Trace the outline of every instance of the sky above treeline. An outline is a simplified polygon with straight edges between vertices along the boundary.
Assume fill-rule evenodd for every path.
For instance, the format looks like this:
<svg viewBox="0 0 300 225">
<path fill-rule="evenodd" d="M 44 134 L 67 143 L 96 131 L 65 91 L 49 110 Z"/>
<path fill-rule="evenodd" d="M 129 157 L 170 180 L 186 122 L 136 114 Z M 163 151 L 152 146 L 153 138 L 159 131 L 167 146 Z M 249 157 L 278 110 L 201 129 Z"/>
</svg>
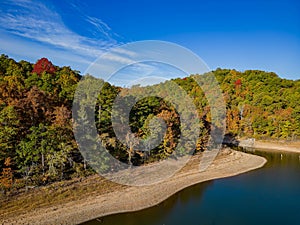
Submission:
<svg viewBox="0 0 300 225">
<path fill-rule="evenodd" d="M 51 0 L 40 1 L 32 0 L 2 0 L 0 6 L 0 52 L 19 60 L 23 59 L 33 62 L 42 57 L 46 57 L 58 66 L 69 65 L 74 69 L 84 73 L 90 64 L 101 55 L 113 47 L 135 41 L 148 40 L 160 40 L 173 42 L 189 49 L 203 59 L 210 69 L 227 68 L 240 70 L 255 69 L 276 72 L 281 78 L 300 79 L 300 1 L 296 0 L 232 1 L 171 0 L 130 0 L 126 1 L 106 0 L 95 1 L 63 0 L 59 1 Z"/>
</svg>

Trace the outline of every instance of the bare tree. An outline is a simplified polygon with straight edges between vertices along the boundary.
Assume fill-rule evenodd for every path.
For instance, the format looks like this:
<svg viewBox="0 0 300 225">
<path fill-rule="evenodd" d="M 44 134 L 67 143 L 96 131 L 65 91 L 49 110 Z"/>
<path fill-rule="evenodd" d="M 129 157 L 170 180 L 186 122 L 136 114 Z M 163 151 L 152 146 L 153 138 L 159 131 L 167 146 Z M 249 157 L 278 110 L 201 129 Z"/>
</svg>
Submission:
<svg viewBox="0 0 300 225">
<path fill-rule="evenodd" d="M 132 165 L 132 157 L 135 153 L 135 151 L 134 147 L 138 145 L 139 144 L 139 140 L 136 138 L 134 134 L 129 132 L 129 133 L 126 134 L 126 139 L 125 141 L 127 146 L 126 150 L 128 154 L 128 161 L 131 168 Z"/>
</svg>

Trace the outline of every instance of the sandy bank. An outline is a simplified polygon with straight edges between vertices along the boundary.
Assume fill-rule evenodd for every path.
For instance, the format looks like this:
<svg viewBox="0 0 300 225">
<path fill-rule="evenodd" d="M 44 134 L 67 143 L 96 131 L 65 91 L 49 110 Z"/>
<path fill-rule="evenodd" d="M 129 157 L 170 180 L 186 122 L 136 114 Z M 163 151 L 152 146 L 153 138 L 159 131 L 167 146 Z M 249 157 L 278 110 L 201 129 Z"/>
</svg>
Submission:
<svg viewBox="0 0 300 225">
<path fill-rule="evenodd" d="M 282 151 L 289 152 L 300 153 L 300 142 L 295 142 L 273 141 L 267 141 L 255 140 L 253 145 L 251 147 L 259 149 L 269 150 L 276 151 Z M 247 147 L 247 144 L 244 144 L 243 140 L 242 142 L 241 140 L 239 146 L 242 147 Z"/>
<path fill-rule="evenodd" d="M 109 214 L 139 210 L 153 206 L 158 204 L 177 192 L 187 187 L 204 181 L 232 176 L 262 167 L 266 163 L 266 159 L 261 157 L 231 150 L 223 150 L 218 156 L 208 169 L 203 172 L 199 172 L 199 163 L 201 156 L 193 157 L 191 161 L 180 171 L 170 178 L 160 183 L 152 185 L 139 187 L 127 187 L 105 194 L 98 194 L 94 192 L 90 193 L 87 198 L 80 200 L 67 202 L 51 207 L 36 209 L 14 217 L 7 218 L 1 223 L 6 224 L 76 224 Z"/>
<path fill-rule="evenodd" d="M 275 142 L 269 142 L 259 141 L 255 141 L 254 147 L 256 148 L 265 149 L 275 150 L 282 151 L 291 152 L 295 152 L 300 153 L 300 143 L 298 142 L 293 143 Z"/>
</svg>

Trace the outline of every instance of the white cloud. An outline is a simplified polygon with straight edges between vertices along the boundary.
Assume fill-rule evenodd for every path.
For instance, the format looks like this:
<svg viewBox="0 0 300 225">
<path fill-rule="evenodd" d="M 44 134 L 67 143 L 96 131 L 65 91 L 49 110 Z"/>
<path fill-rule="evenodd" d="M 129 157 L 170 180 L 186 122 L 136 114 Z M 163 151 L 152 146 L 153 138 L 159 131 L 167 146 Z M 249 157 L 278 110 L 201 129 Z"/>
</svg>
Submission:
<svg viewBox="0 0 300 225">
<path fill-rule="evenodd" d="M 94 58 L 99 56 L 106 50 L 117 44 L 117 42 L 110 35 L 111 30 L 102 20 L 92 17 L 88 17 L 90 22 L 97 28 L 97 32 L 102 32 L 106 39 L 99 40 L 83 36 L 76 33 L 69 29 L 64 23 L 60 15 L 51 8 L 51 6 L 47 6 L 41 2 L 30 0 L 8 0 L 3 3 L 4 9 L 0 10 L 0 28 L 7 33 L 23 37 L 59 48 L 74 52 L 79 55 L 92 57 Z"/>
<path fill-rule="evenodd" d="M 130 57 L 134 57 L 138 55 L 137 52 L 132 51 L 122 48 L 113 48 L 112 51 L 120 54 L 129 56 Z"/>
<path fill-rule="evenodd" d="M 111 29 L 108 25 L 98 18 L 87 16 L 86 17 L 86 21 L 91 24 L 96 28 L 96 32 L 99 32 L 103 34 L 109 39 L 111 39 Z"/>
<path fill-rule="evenodd" d="M 25 60 L 29 61 L 33 63 L 37 61 L 38 58 L 46 57 L 50 60 L 56 65 L 65 66 L 70 66 L 74 69 L 84 72 L 88 66 L 92 63 L 93 58 L 89 57 L 85 57 L 63 49 L 58 49 L 51 47 L 44 46 L 42 43 L 34 42 L 15 36 L 14 36 L 0 32 L 1 41 L 0 44 L 1 53 L 7 54 L 12 57 L 16 60 Z"/>
<path fill-rule="evenodd" d="M 116 35 L 108 25 L 99 18 L 92 17 L 83 12 L 81 8 L 73 5 L 80 19 L 87 22 L 96 34 L 93 38 L 80 35 L 76 33 L 67 27 L 60 16 L 51 5 L 45 5 L 44 3 L 33 0 L 6 0 L 3 7 L 0 8 L 0 38 L 1 36 L 0 48 L 4 53 L 9 54 L 17 59 L 25 59 L 33 62 L 42 57 L 48 57 L 55 65 L 69 65 L 74 69 L 80 70 L 82 72 L 88 72 L 96 76 L 102 77 L 106 75 L 105 70 L 109 71 L 117 65 L 132 65 L 121 71 L 114 79 L 120 81 L 120 85 L 127 83 L 142 77 L 159 74 L 158 69 L 153 65 L 145 63 L 139 63 L 135 60 L 141 54 L 124 48 L 111 48 L 122 43 L 115 40 Z M 98 65 L 95 59 L 101 55 L 106 63 Z M 106 50 L 112 50 L 110 53 Z"/>
<path fill-rule="evenodd" d="M 125 57 L 119 54 L 114 54 L 110 52 L 108 53 L 103 55 L 102 58 L 110 61 L 119 62 L 123 64 L 129 64 L 127 65 L 135 63 L 136 61 L 129 58 L 130 57 Z"/>
</svg>

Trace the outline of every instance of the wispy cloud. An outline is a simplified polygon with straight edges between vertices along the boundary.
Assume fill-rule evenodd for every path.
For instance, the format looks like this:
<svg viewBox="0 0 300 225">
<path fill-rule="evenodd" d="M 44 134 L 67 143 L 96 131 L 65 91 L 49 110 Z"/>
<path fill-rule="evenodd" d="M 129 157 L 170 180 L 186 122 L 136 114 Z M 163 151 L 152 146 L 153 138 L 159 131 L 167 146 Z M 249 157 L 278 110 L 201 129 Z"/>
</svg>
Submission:
<svg viewBox="0 0 300 225">
<path fill-rule="evenodd" d="M 122 48 L 116 48 L 112 49 L 112 52 L 119 53 L 117 54 L 121 54 L 131 57 L 133 57 L 137 56 L 137 52 L 132 51 Z"/>
<path fill-rule="evenodd" d="M 100 19 L 95 17 L 87 16 L 86 17 L 86 21 L 91 24 L 96 28 L 95 32 L 99 32 L 105 35 L 106 37 L 106 38 L 110 39 L 112 38 L 111 35 L 111 28 L 105 23 Z"/>
<path fill-rule="evenodd" d="M 110 61 L 117 62 L 124 64 L 129 64 L 127 65 L 135 63 L 136 61 L 129 58 L 130 57 L 125 57 L 121 55 L 112 53 L 107 53 L 102 56 L 102 58 Z"/>
<path fill-rule="evenodd" d="M 48 2 L 47 3 L 35 0 L 4 0 L 0 9 L 0 35 L 2 39 L 0 46 L 1 51 L 10 52 L 18 58 L 23 59 L 29 58 L 35 60 L 41 57 L 48 57 L 55 62 L 61 65 L 71 65 L 74 69 L 78 69 L 94 75 L 102 77 L 106 69 L 119 65 L 127 67 L 111 80 L 115 83 L 126 84 L 142 77 L 153 75 L 160 75 L 158 67 L 149 63 L 138 63 L 140 52 L 136 52 L 125 48 L 112 48 L 122 44 L 122 37 L 113 32 L 112 28 L 101 19 L 88 15 L 78 2 L 68 1 L 67 5 L 71 7 L 76 16 L 81 22 L 85 22 L 90 31 L 85 35 L 81 35 L 72 30 L 68 27 L 59 13 L 60 11 Z M 101 55 L 105 62 L 98 65 L 95 59 Z"/>
<path fill-rule="evenodd" d="M 81 20 L 86 22 L 87 24 L 92 26 L 92 28 L 91 29 L 87 29 L 93 36 L 99 38 L 99 37 L 103 39 L 103 38 L 111 41 L 115 41 L 117 39 L 120 44 L 123 44 L 122 40 L 125 38 L 114 32 L 112 28 L 106 23 L 101 19 L 96 17 L 90 16 L 85 10 L 86 6 L 85 2 L 81 1 L 77 1 L 77 2 L 70 0 L 65 0 L 68 5 L 73 9 L 77 16 L 81 18 Z"/>
<path fill-rule="evenodd" d="M 117 44 L 117 41 L 112 38 L 111 32 L 112 32 L 108 25 L 99 19 L 87 16 L 89 23 L 93 24 L 97 29 L 97 32 L 101 32 L 106 38 L 100 39 L 96 39 L 80 35 L 69 29 L 64 23 L 60 15 L 55 11 L 53 7 L 46 5 L 42 2 L 30 0 L 7 0 L 2 4 L 5 6 L 0 9 L 0 29 L 9 33 L 32 40 L 51 45 L 55 47 L 73 51 L 74 52 L 79 55 L 83 55 L 92 57 L 96 57 L 102 54 L 106 50 Z"/>
<path fill-rule="evenodd" d="M 41 43 L 37 42 L 33 42 L 29 40 L 24 40 L 22 37 L 14 36 L 0 32 L 1 41 L 0 44 L 1 53 L 7 54 L 12 57 L 16 60 L 25 60 L 33 62 L 40 58 L 45 57 L 49 58 L 55 65 L 59 65 L 63 66 L 66 65 L 70 66 L 74 69 L 84 72 L 89 64 L 91 63 L 92 59 L 89 57 L 85 57 L 81 55 L 68 51 L 64 49 L 58 49 L 51 47 L 46 47 Z"/>
</svg>

